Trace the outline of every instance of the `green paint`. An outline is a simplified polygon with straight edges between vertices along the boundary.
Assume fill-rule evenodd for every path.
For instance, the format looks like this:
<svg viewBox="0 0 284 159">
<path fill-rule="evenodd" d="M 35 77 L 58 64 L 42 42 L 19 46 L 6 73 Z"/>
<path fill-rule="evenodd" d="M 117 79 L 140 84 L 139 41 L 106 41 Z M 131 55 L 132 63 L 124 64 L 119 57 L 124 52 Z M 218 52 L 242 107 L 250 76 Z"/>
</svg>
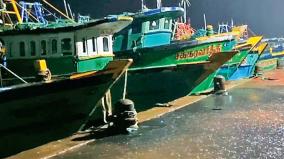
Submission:
<svg viewBox="0 0 284 159">
<path fill-rule="evenodd" d="M 207 52 L 207 54 L 202 53 L 202 55 L 197 52 L 200 51 L 204 51 L 211 47 L 221 47 L 219 52 L 222 51 L 227 51 L 232 49 L 235 43 L 235 41 L 219 41 L 221 42 L 216 42 L 208 43 L 197 45 L 191 45 L 181 48 L 177 45 L 174 44 L 170 45 L 165 45 L 157 47 L 147 48 L 127 51 L 117 52 L 115 58 L 130 58 L 134 59 L 134 63 L 131 66 L 129 70 L 142 70 L 152 68 L 150 69 L 157 68 L 175 66 L 175 65 L 187 63 L 197 63 L 209 61 L 208 60 L 210 52 Z M 182 54 L 186 54 L 189 56 L 183 57 L 177 55 L 181 55 Z"/>
<path fill-rule="evenodd" d="M 92 58 L 84 60 L 81 60 L 77 61 L 77 72 L 82 72 L 95 71 L 103 69 L 112 59 L 113 61 L 113 57 L 100 57 L 96 58 L 93 58 L 92 60 Z"/>
<path fill-rule="evenodd" d="M 99 57 L 84 59 L 79 59 L 75 57 L 71 56 L 64 56 L 62 57 L 39 58 L 41 59 L 45 59 L 48 67 L 54 77 L 55 76 L 68 75 L 74 73 L 82 72 L 95 71 L 103 69 L 113 58 L 114 57 Z M 34 77 L 37 73 L 34 67 L 34 62 L 39 59 L 35 58 L 31 58 L 27 59 L 9 59 L 7 60 L 8 66 L 8 68 L 12 70 L 18 75 L 22 77 Z"/>
<path fill-rule="evenodd" d="M 261 73 L 273 70 L 277 68 L 277 58 L 272 58 L 274 59 L 267 59 L 258 61 L 256 65 L 256 73 Z"/>
</svg>

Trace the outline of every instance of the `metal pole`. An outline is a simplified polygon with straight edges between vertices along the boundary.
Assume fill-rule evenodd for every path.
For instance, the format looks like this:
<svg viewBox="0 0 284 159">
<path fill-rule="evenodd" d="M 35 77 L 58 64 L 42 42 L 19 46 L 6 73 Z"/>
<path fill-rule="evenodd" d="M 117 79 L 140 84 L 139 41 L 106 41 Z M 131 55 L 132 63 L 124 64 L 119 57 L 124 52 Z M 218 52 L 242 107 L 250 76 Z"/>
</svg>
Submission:
<svg viewBox="0 0 284 159">
<path fill-rule="evenodd" d="M 76 23 L 74 20 L 67 16 L 55 7 L 51 4 L 45 0 L 41 0 L 49 6 L 56 11 L 69 20 L 70 20 L 75 23 Z"/>
<path fill-rule="evenodd" d="M 125 75 L 124 87 L 123 94 L 123 99 L 126 99 L 127 83 L 128 70 L 126 70 Z"/>
<path fill-rule="evenodd" d="M 27 82 L 23 79 L 10 70 L 4 66 L 5 65 L 0 64 L 0 67 L 4 68 L 6 70 L 20 80 L 24 83 L 29 83 Z"/>
<path fill-rule="evenodd" d="M 68 9 L 70 13 L 71 18 L 74 20 L 74 16 L 70 6 L 68 2 L 67 7 L 68 5 Z"/>
<path fill-rule="evenodd" d="M 17 7 L 16 2 L 15 0 L 11 0 L 12 5 L 18 21 L 21 25 L 22 21 L 22 19 L 20 15 L 19 11 Z"/>
<path fill-rule="evenodd" d="M 206 31 L 207 28 L 206 15 L 204 13 L 204 28 Z"/>
<path fill-rule="evenodd" d="M 63 0 L 64 4 L 65 10 L 66 15 L 69 17 L 68 10 L 67 9 L 66 0 Z"/>
</svg>

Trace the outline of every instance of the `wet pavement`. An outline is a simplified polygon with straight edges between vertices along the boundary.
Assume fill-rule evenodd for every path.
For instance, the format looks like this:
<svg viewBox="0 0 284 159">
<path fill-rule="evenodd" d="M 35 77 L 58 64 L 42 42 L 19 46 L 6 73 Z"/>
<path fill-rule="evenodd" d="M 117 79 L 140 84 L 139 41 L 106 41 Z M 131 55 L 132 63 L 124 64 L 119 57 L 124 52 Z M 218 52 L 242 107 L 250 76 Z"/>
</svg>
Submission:
<svg viewBox="0 0 284 159">
<path fill-rule="evenodd" d="M 228 96 L 211 96 L 187 107 L 153 120 L 145 122 L 140 125 L 140 130 L 133 134 L 129 135 L 119 135 L 101 138 L 87 145 L 55 158 L 65 158 L 69 159 L 90 158 L 118 159 L 125 158 L 161 158 L 165 159 L 176 158 L 200 158 L 205 159 L 220 158 L 240 158 L 244 159 L 249 158 L 275 158 L 284 159 L 284 82 L 275 78 L 260 78 L 247 83 L 230 91 Z"/>
</svg>

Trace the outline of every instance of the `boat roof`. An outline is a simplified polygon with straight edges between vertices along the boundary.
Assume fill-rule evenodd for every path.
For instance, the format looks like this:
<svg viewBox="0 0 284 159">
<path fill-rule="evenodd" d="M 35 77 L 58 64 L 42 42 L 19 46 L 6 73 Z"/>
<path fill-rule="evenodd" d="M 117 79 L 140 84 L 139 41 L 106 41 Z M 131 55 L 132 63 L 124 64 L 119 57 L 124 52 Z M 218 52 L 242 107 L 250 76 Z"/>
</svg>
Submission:
<svg viewBox="0 0 284 159">
<path fill-rule="evenodd" d="M 19 29 L 13 29 L 7 30 L 0 32 L 0 36 L 11 35 L 31 34 L 53 33 L 54 33 L 74 31 L 87 28 L 94 27 L 94 26 L 103 24 L 112 23 L 123 21 L 125 21 L 129 22 L 129 25 L 131 23 L 133 19 L 131 17 L 121 16 L 110 16 L 100 19 L 92 20 L 88 22 L 84 23 L 68 23 L 60 25 L 51 25 L 54 27 L 37 27 L 33 28 L 31 27 Z M 113 27 L 116 25 L 111 25 L 108 27 Z M 120 27 L 120 25 L 118 25 L 115 27 Z M 123 28 L 118 28 L 119 30 Z M 112 30 L 116 30 L 118 29 L 114 29 Z"/>
<path fill-rule="evenodd" d="M 133 17 L 135 21 L 136 20 L 147 21 L 155 19 L 159 19 L 164 17 L 168 17 L 175 18 L 182 16 L 184 12 L 184 9 L 180 7 L 161 7 L 163 8 L 151 9 L 145 9 L 140 12 L 136 13 L 127 13 L 129 12 L 124 13 L 124 15 Z"/>
</svg>

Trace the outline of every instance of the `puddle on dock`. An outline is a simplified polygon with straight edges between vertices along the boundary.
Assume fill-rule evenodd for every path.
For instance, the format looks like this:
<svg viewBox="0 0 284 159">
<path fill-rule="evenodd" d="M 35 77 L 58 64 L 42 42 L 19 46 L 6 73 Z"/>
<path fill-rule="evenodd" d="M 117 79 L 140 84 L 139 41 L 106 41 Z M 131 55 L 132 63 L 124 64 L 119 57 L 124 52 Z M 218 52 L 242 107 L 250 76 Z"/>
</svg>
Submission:
<svg viewBox="0 0 284 159">
<path fill-rule="evenodd" d="M 94 142 L 61 156 L 57 156 L 58 159 L 62 158 L 66 159 L 93 158 L 115 159 L 126 158 L 161 158 L 165 159 L 169 158 L 284 158 L 284 97 L 284 86 L 269 86 L 267 87 L 248 88 L 242 87 L 230 91 L 229 96 L 211 96 L 189 107 L 184 108 L 157 119 L 146 122 L 140 125 L 140 129 L 136 133 L 129 135 L 119 135 L 98 139 Z"/>
</svg>

